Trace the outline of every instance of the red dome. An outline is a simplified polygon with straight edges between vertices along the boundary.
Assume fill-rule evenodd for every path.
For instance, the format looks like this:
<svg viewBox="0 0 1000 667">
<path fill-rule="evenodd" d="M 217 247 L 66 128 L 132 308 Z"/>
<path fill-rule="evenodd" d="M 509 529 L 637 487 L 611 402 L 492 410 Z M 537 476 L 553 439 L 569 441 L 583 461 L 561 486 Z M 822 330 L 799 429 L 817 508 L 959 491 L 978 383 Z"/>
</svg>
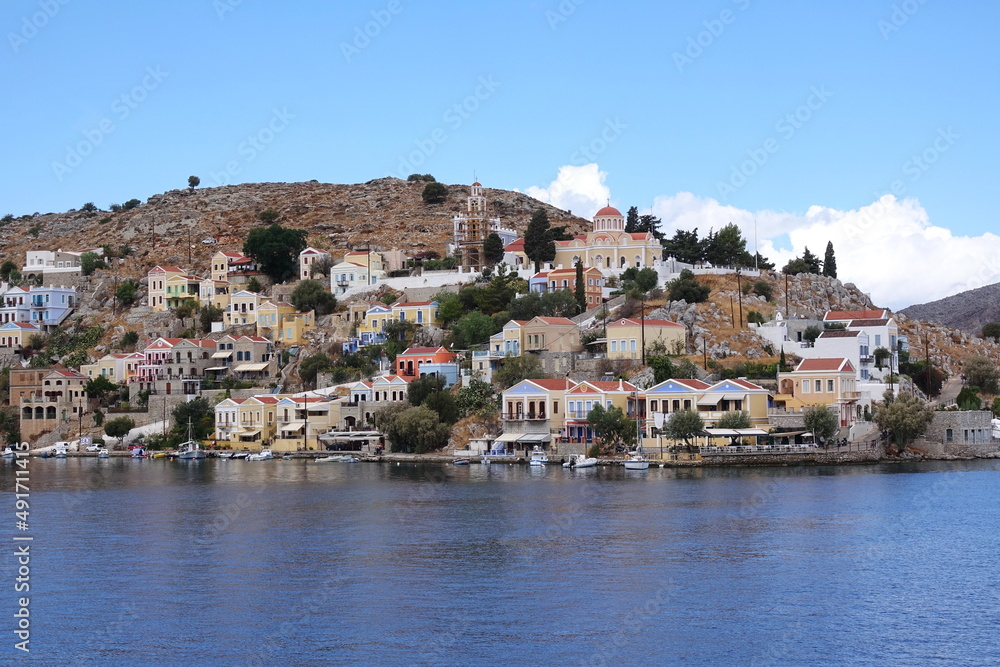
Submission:
<svg viewBox="0 0 1000 667">
<path fill-rule="evenodd" d="M 610 216 L 623 217 L 620 211 L 613 207 L 607 206 L 598 211 L 595 215 L 595 217 L 603 217 Z"/>
</svg>

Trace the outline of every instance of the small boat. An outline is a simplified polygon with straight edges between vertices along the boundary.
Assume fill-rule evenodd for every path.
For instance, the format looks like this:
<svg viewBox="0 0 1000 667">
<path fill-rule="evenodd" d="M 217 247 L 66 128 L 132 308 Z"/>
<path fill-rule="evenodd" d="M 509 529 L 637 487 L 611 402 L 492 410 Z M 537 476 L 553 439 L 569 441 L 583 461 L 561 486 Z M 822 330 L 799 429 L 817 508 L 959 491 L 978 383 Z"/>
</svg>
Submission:
<svg viewBox="0 0 1000 667">
<path fill-rule="evenodd" d="M 458 458 L 453 461 L 453 465 L 458 466 L 466 466 L 470 465 L 470 460 L 467 458 Z"/>
<path fill-rule="evenodd" d="M 246 457 L 246 461 L 266 461 L 274 459 L 271 449 L 266 448 L 258 452 L 250 454 Z"/>
<path fill-rule="evenodd" d="M 290 454 L 286 454 L 282 456 L 282 460 L 292 460 L 294 457 Z"/>
<path fill-rule="evenodd" d="M 165 452 L 157 452 L 152 454 L 151 455 L 150 453 L 149 458 L 156 459 L 167 458 L 168 454 Z"/>
<path fill-rule="evenodd" d="M 106 448 L 103 447 L 98 450 L 97 456 L 99 459 L 103 459 L 110 458 L 110 451 Z"/>
<path fill-rule="evenodd" d="M 487 456 L 483 456 L 482 458 L 481 456 L 480 462 L 482 465 L 487 466 L 491 465 L 491 461 Z"/>
<path fill-rule="evenodd" d="M 330 455 L 313 460 L 316 463 L 350 462 L 358 462 L 359 458 L 348 455 L 341 455 L 337 456 Z"/>
<path fill-rule="evenodd" d="M 200 448 L 200 443 L 191 438 L 191 423 L 189 418 L 188 431 L 188 440 L 182 443 L 178 447 L 178 458 L 181 460 L 201 460 L 206 458 L 206 452 Z"/>
<path fill-rule="evenodd" d="M 217 458 L 224 459 L 229 459 L 233 458 L 233 453 L 231 452 L 223 452 L 218 454 Z"/>
<path fill-rule="evenodd" d="M 249 458 L 249 452 L 242 451 L 240 452 L 236 452 L 232 454 L 231 458 L 235 460 L 240 460 Z"/>
<path fill-rule="evenodd" d="M 7 445 L 0 456 L 5 459 L 16 458 L 16 452 L 12 449 L 10 445 Z"/>
<path fill-rule="evenodd" d="M 530 466 L 545 466 L 549 461 L 546 453 L 536 444 L 533 448 L 529 462 Z"/>
<path fill-rule="evenodd" d="M 624 465 L 626 470 L 647 470 L 649 466 L 649 462 L 639 449 L 634 454 L 625 461 Z"/>
<path fill-rule="evenodd" d="M 597 458 L 587 457 L 583 454 L 578 454 L 580 455 L 571 456 L 569 460 L 563 464 L 563 468 L 571 468 L 578 469 L 596 467 L 598 460 Z"/>
<path fill-rule="evenodd" d="M 56 443 L 55 448 L 55 457 L 62 459 L 68 458 L 67 448 L 66 443 Z"/>
</svg>

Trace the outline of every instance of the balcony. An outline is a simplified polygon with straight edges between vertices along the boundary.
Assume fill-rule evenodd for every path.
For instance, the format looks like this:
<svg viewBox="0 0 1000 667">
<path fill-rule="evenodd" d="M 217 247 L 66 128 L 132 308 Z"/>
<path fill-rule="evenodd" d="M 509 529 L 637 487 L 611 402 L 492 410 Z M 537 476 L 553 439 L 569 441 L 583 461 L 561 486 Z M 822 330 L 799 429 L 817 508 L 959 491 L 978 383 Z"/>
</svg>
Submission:
<svg viewBox="0 0 1000 667">
<path fill-rule="evenodd" d="M 502 413 L 501 418 L 506 421 L 547 421 L 549 418 L 547 414 L 543 413 L 520 413 L 516 412 L 514 413 Z"/>
</svg>

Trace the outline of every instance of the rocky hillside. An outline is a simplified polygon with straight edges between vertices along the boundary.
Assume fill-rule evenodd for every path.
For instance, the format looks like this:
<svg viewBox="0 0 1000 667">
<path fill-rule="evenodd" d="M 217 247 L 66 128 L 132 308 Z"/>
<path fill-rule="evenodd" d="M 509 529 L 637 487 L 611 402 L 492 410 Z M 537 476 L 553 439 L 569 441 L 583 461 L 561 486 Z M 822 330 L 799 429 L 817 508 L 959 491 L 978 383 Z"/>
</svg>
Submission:
<svg viewBox="0 0 1000 667">
<path fill-rule="evenodd" d="M 469 185 L 449 185 L 449 197 L 443 204 L 427 205 L 420 199 L 425 183 L 412 183 L 393 178 L 380 178 L 362 184 L 340 185 L 315 182 L 297 183 L 264 183 L 169 191 L 152 197 L 134 209 L 117 213 L 72 211 L 65 213 L 36 214 L 13 219 L 0 227 L 0 256 L 22 266 L 26 249 L 72 249 L 127 244 L 135 249 L 135 259 L 125 265 L 143 276 L 147 268 L 164 262 L 188 268 L 188 243 L 192 244 L 190 268 L 206 270 L 209 257 L 218 249 L 239 250 L 249 230 L 261 224 L 256 216 L 265 209 L 277 210 L 282 226 L 309 230 L 309 244 L 331 251 L 335 257 L 351 247 L 372 243 L 388 248 L 396 247 L 411 253 L 429 249 L 443 253 L 452 233 L 452 216 L 465 209 Z M 486 195 L 493 214 L 501 218 L 505 226 L 523 231 L 532 213 L 539 207 L 545 208 L 553 225 L 567 225 L 570 232 L 579 233 L 590 227 L 589 222 L 517 192 L 486 188 Z M 206 238 L 215 238 L 216 245 L 201 243 Z"/>
<path fill-rule="evenodd" d="M 979 334 L 984 324 L 1000 321 L 1000 282 L 957 294 L 932 302 L 910 306 L 900 312 L 911 318 L 948 326 L 973 334 Z"/>
</svg>

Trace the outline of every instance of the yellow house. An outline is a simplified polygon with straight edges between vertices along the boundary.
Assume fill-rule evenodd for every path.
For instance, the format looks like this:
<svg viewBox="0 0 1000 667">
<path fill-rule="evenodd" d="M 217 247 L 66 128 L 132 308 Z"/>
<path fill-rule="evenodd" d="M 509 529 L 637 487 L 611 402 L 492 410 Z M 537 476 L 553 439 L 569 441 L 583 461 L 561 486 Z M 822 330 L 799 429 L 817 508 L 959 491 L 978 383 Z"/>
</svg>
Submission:
<svg viewBox="0 0 1000 667">
<path fill-rule="evenodd" d="M 524 380 L 502 392 L 501 415 L 504 432 L 496 441 L 504 443 L 504 448 L 509 450 L 530 449 L 534 446 L 547 447 L 554 437 L 558 437 L 565 434 L 565 420 L 567 415 L 566 398 L 567 392 L 575 385 L 571 380 L 564 379 L 538 379 Z"/>
<path fill-rule="evenodd" d="M 277 404 L 278 423 L 277 432 L 271 442 L 272 449 L 276 452 L 290 452 L 306 450 L 321 450 L 326 449 L 319 440 L 319 436 L 335 428 L 340 420 L 340 406 L 337 398 L 317 397 L 284 397 Z"/>
<path fill-rule="evenodd" d="M 199 301 L 202 306 L 212 305 L 224 311 L 229 306 L 230 300 L 230 283 L 224 280 L 220 281 L 212 278 L 202 279 L 200 284 Z"/>
<path fill-rule="evenodd" d="M 524 350 L 531 352 L 578 352 L 582 350 L 580 327 L 566 317 L 549 317 L 537 316 L 522 326 L 524 341 Z"/>
<path fill-rule="evenodd" d="M 345 254 L 343 261 L 355 264 L 368 268 L 372 272 L 384 272 L 382 255 L 378 252 L 367 252 L 353 251 Z"/>
<path fill-rule="evenodd" d="M 292 346 L 305 344 L 306 340 L 304 334 L 314 328 L 315 324 L 315 318 L 313 310 L 305 313 L 298 312 L 285 319 L 278 331 L 278 337 L 274 342 L 280 344 Z"/>
<path fill-rule="evenodd" d="M 227 328 L 232 326 L 248 324 L 257 324 L 258 320 L 257 315 L 258 307 L 263 299 L 260 294 L 246 290 L 242 290 L 235 293 L 231 296 L 229 307 L 224 314 L 224 321 Z"/>
<path fill-rule="evenodd" d="M 277 424 L 277 405 L 281 397 L 273 395 L 263 395 L 247 398 L 227 398 L 215 406 L 215 427 L 214 439 L 217 444 L 227 444 L 233 448 L 258 450 L 262 448 L 262 444 L 271 440 L 275 435 Z"/>
<path fill-rule="evenodd" d="M 304 345 L 304 333 L 315 326 L 315 317 L 312 311 L 301 313 L 291 304 L 280 301 L 276 302 L 268 300 L 263 302 L 258 306 L 257 329 L 257 335 L 267 338 L 273 342 L 288 345 Z"/>
<path fill-rule="evenodd" d="M 623 318 L 607 325 L 607 359 L 641 359 L 644 340 L 647 355 L 652 346 L 658 342 L 662 344 L 668 353 L 684 352 L 686 336 L 686 326 L 667 320 L 639 320 Z"/>
<path fill-rule="evenodd" d="M 211 279 L 218 281 L 225 281 L 236 284 L 245 285 L 252 276 L 259 275 L 255 261 L 237 252 L 227 251 L 217 251 L 211 261 Z"/>
<path fill-rule="evenodd" d="M 201 283 L 203 279 L 186 274 L 168 276 L 165 281 L 165 289 L 166 305 L 167 309 L 176 308 L 186 302 L 193 301 L 197 303 L 200 299 Z"/>
<path fill-rule="evenodd" d="M 496 357 L 513 356 L 520 356 L 525 347 L 524 332 L 524 326 L 529 322 L 524 320 L 510 320 L 504 326 L 502 330 L 490 337 L 489 350 L 492 356 Z"/>
<path fill-rule="evenodd" d="M 857 371 L 848 359 L 832 358 L 803 359 L 794 371 L 778 374 L 779 393 L 774 396 L 775 407 L 792 412 L 800 412 L 807 407 L 823 406 L 835 410 L 838 415 L 841 427 L 846 427 L 857 421 L 861 397 L 857 384 Z"/>
<path fill-rule="evenodd" d="M 426 302 L 400 302 L 393 305 L 391 311 L 393 320 L 410 322 L 420 325 L 440 326 L 438 307 L 438 302 L 434 301 Z"/>
<path fill-rule="evenodd" d="M 185 275 L 185 271 L 177 267 L 171 266 L 159 266 L 159 265 L 148 271 L 147 275 L 148 283 L 148 304 L 154 312 L 160 312 L 168 310 L 167 299 L 167 281 L 170 277 Z"/>
<path fill-rule="evenodd" d="M 10 321 L 0 326 L 0 347 L 19 349 L 27 344 L 31 336 L 40 333 L 39 327 L 31 323 Z"/>
<path fill-rule="evenodd" d="M 110 354 L 106 355 L 93 364 L 88 364 L 80 366 L 80 372 L 89 379 L 101 376 L 114 383 L 127 383 L 132 381 L 137 377 L 139 364 L 143 364 L 146 356 L 142 353 L 132 353 L 130 354 Z"/>
<path fill-rule="evenodd" d="M 566 393 L 566 436 L 570 442 L 591 442 L 595 436 L 588 420 L 590 411 L 599 404 L 606 409 L 619 408 L 628 418 L 633 416 L 637 388 L 630 383 L 618 379 L 618 381 L 589 381 L 581 382 Z"/>
</svg>

